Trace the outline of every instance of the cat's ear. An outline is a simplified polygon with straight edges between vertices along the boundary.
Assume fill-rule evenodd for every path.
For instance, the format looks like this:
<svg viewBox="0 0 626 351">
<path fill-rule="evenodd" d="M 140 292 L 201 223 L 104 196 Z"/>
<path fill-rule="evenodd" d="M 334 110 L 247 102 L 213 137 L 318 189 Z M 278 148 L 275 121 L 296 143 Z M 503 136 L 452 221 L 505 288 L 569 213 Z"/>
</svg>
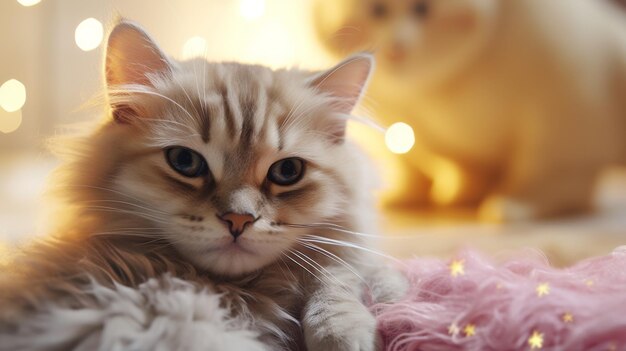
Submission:
<svg viewBox="0 0 626 351">
<path fill-rule="evenodd" d="M 123 123 L 130 122 L 142 113 L 137 106 L 132 106 L 131 101 L 126 101 L 131 94 L 127 94 L 130 86 L 136 86 L 134 90 L 140 90 L 144 87 L 153 87 L 149 77 L 156 75 L 171 74 L 171 64 L 166 56 L 151 37 L 138 25 L 128 21 L 122 20 L 110 32 L 107 43 L 104 68 L 106 84 L 112 115 L 115 120 Z"/>
<path fill-rule="evenodd" d="M 309 85 L 321 93 L 333 97 L 332 109 L 339 114 L 346 115 L 350 114 L 361 98 L 366 88 L 374 67 L 374 59 L 371 55 L 363 53 L 352 56 L 342 62 L 329 70 L 318 74 L 310 79 Z M 343 140 L 347 121 L 344 117 L 339 120 L 335 121 L 331 131 L 333 135 Z"/>
<path fill-rule="evenodd" d="M 153 39 L 138 25 L 128 21 L 122 20 L 113 28 L 109 36 L 107 44 L 105 62 L 105 75 L 107 87 L 133 84 L 151 86 L 148 76 L 152 74 L 166 73 L 171 70 L 171 65 L 166 56 Z"/>
</svg>

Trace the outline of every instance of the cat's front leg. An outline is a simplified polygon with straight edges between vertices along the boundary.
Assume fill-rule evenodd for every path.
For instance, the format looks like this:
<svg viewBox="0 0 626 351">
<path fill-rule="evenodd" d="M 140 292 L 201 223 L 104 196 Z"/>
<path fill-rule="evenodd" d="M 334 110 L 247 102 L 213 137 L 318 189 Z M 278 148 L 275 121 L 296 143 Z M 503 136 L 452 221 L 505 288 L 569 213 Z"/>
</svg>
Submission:
<svg viewBox="0 0 626 351">
<path fill-rule="evenodd" d="M 334 276 L 321 278 L 317 288 L 311 293 L 305 306 L 302 322 L 307 349 L 311 351 L 373 351 L 378 349 L 376 325 L 376 319 L 363 304 L 360 299 L 363 286 L 361 282 L 350 272 L 340 268 L 329 268 L 328 270 Z"/>
</svg>

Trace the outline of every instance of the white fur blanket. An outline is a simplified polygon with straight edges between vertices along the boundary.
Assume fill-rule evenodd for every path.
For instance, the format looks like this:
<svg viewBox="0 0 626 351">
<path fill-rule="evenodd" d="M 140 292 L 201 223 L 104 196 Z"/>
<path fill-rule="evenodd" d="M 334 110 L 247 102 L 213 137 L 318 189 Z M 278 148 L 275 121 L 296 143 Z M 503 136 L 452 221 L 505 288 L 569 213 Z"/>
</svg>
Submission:
<svg viewBox="0 0 626 351">
<path fill-rule="evenodd" d="M 21 322 L 17 330 L 10 334 L 3 333 L 0 337 L 0 351 L 34 350 L 72 350 L 81 351 L 110 350 L 183 350 L 187 351 L 204 350 L 245 350 L 256 351 L 266 350 L 266 347 L 256 340 L 257 334 L 249 329 L 245 321 L 231 318 L 225 309 L 219 306 L 220 295 L 216 294 L 185 281 L 168 276 L 158 279 L 152 279 L 135 289 L 119 285 L 112 289 L 97 285 L 93 285 L 93 295 L 97 301 L 91 306 L 79 309 L 63 309 L 52 306 L 33 317 Z"/>
</svg>

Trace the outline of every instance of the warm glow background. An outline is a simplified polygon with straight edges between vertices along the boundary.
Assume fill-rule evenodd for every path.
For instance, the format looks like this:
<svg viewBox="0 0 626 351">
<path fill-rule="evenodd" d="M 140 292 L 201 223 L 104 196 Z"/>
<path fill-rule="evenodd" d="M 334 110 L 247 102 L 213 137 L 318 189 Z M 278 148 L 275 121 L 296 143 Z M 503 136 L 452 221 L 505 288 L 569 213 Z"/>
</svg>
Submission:
<svg viewBox="0 0 626 351">
<path fill-rule="evenodd" d="M 311 69 L 327 67 L 333 63 L 315 37 L 311 7 L 314 0 L 187 0 L 179 1 L 157 0 L 1 0 L 0 8 L 0 260 L 2 248 L 45 231 L 37 226 L 46 176 L 56 163 L 45 149 L 45 139 L 64 132 L 64 126 L 82 122 L 94 121 L 101 117 L 101 110 L 83 105 L 101 92 L 102 82 L 101 78 L 102 41 L 109 25 L 119 15 L 139 22 L 154 36 L 166 52 L 180 59 L 202 54 L 211 60 L 236 60 L 241 62 L 266 64 L 272 67 L 295 66 Z M 538 247 L 550 252 L 557 261 L 568 262 L 586 255 L 605 252 L 622 243 L 626 232 L 626 195 L 602 188 L 599 194 L 600 201 L 612 209 L 591 217 L 533 225 L 501 227 L 475 223 L 464 214 L 445 214 L 387 213 L 382 220 L 387 234 L 386 248 L 401 257 L 416 254 L 448 254 L 457 247 L 469 244 L 491 251 L 529 246 Z M 386 139 L 383 132 L 369 126 L 352 125 L 350 134 L 365 145 L 372 154 L 376 155 L 387 188 L 397 177 L 390 162 L 392 152 L 401 153 L 408 151 L 414 141 L 414 134 L 408 125 L 400 123 L 390 127 Z"/>
</svg>

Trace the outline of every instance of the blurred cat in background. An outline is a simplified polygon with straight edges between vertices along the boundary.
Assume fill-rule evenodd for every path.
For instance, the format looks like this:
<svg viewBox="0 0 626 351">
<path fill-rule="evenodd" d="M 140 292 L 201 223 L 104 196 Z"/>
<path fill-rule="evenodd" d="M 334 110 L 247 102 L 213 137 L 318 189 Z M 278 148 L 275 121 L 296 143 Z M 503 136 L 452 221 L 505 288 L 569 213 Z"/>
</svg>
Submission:
<svg viewBox="0 0 626 351">
<path fill-rule="evenodd" d="M 379 67 L 368 92 L 373 102 L 370 107 L 380 120 L 387 124 L 398 121 L 408 122 L 415 131 L 416 144 L 408 154 L 402 156 L 402 162 L 410 178 L 397 202 L 404 205 L 435 203 L 441 205 L 479 204 L 479 215 L 486 220 L 507 221 L 525 220 L 583 211 L 589 207 L 596 178 L 600 170 L 612 164 L 623 164 L 626 160 L 626 19 L 614 4 L 597 0 L 402 0 L 318 0 L 316 10 L 317 29 L 323 43 L 334 53 L 340 55 L 365 50 L 375 51 Z"/>
</svg>

